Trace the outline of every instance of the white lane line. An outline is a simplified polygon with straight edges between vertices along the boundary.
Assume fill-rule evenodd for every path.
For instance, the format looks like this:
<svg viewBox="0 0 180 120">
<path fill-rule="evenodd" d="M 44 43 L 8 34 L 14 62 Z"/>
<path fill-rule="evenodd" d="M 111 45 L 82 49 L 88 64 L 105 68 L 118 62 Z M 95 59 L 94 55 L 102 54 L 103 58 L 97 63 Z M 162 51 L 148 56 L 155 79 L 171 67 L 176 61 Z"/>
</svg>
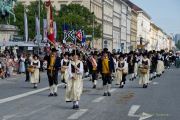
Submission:
<svg viewBox="0 0 180 120">
<path fill-rule="evenodd" d="M 114 88 L 109 91 L 111 92 L 115 92 L 117 89 Z"/>
<path fill-rule="evenodd" d="M 156 82 L 153 82 L 153 85 L 158 85 L 160 83 Z"/>
<path fill-rule="evenodd" d="M 0 104 L 4 103 L 18 99 L 32 95 L 40 92 L 45 91 L 49 89 L 49 87 L 44 87 L 46 88 L 43 88 L 36 90 L 25 93 L 17 95 L 10 97 L 2 99 L 0 99 Z M 58 84 L 58 86 L 62 86 L 64 84 Z"/>
<path fill-rule="evenodd" d="M 68 119 L 73 120 L 80 118 L 80 117 L 88 111 L 88 109 L 81 109 L 79 110 L 75 113 L 72 115 L 68 117 Z"/>
<path fill-rule="evenodd" d="M 33 114 L 37 114 L 37 113 L 47 109 L 48 108 L 52 106 L 50 105 L 43 107 L 39 109 L 35 110 L 32 111 L 27 113 L 23 112 L 15 113 L 17 114 L 7 115 L 3 116 L 3 119 L 1 120 L 8 120 L 13 118 L 17 118 L 26 117 L 33 115 Z"/>
<path fill-rule="evenodd" d="M 136 111 L 140 108 L 140 105 L 135 105 L 131 106 L 131 107 L 128 113 L 128 116 L 135 117 L 139 117 L 139 115 L 135 115 Z"/>
<path fill-rule="evenodd" d="M 105 97 L 101 96 L 103 97 L 99 97 L 93 100 L 92 102 L 95 103 L 101 102 Z"/>
</svg>

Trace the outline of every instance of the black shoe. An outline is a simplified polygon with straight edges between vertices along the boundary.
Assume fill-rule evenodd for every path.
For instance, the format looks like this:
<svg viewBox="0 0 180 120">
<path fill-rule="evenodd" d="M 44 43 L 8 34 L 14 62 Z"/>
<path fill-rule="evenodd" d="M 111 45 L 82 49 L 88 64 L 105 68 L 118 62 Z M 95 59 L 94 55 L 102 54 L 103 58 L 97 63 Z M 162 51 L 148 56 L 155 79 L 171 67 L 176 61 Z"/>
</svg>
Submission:
<svg viewBox="0 0 180 120">
<path fill-rule="evenodd" d="M 124 86 L 125 85 L 120 85 L 119 88 L 123 88 Z"/>
<path fill-rule="evenodd" d="M 76 107 L 76 105 L 73 105 L 72 109 L 75 109 Z"/>
<path fill-rule="evenodd" d="M 57 97 L 59 95 L 56 93 L 54 93 L 54 96 Z"/>
<path fill-rule="evenodd" d="M 29 82 L 29 80 L 25 80 L 25 82 Z"/>
<path fill-rule="evenodd" d="M 79 109 L 79 105 L 75 105 L 75 110 L 78 110 Z"/>
<path fill-rule="evenodd" d="M 66 101 L 66 103 L 73 102 L 71 101 Z"/>
<path fill-rule="evenodd" d="M 96 89 L 96 85 L 93 85 L 93 89 Z"/>
<path fill-rule="evenodd" d="M 107 93 L 104 93 L 103 96 L 107 96 Z"/>
<path fill-rule="evenodd" d="M 106 94 L 109 96 L 111 96 L 111 93 L 109 92 Z"/>
<path fill-rule="evenodd" d="M 34 86 L 34 89 L 37 89 L 37 86 Z"/>
<path fill-rule="evenodd" d="M 143 84 L 143 88 L 145 88 L 145 84 Z"/>
<path fill-rule="evenodd" d="M 54 94 L 51 93 L 47 96 L 51 97 L 55 95 Z"/>
</svg>

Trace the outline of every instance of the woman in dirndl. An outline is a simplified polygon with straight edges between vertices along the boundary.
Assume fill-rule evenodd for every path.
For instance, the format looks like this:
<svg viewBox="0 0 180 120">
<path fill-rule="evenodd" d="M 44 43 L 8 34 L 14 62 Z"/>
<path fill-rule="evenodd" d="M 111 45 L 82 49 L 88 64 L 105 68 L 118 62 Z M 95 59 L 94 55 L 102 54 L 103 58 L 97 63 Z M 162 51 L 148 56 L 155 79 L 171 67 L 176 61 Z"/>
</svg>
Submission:
<svg viewBox="0 0 180 120">
<path fill-rule="evenodd" d="M 140 73 L 139 77 L 140 75 L 139 80 L 139 84 L 144 86 L 143 87 L 143 88 L 147 88 L 149 81 L 149 77 L 150 65 L 150 61 L 147 56 L 147 53 L 144 53 L 143 56 L 143 58 L 139 66 L 139 75 Z"/>
<path fill-rule="evenodd" d="M 67 52 L 65 52 L 63 59 L 61 61 L 61 80 L 65 85 L 65 89 L 67 84 L 68 79 L 69 75 L 68 77 L 68 69 L 70 61 L 69 58 L 69 53 Z"/>
<path fill-rule="evenodd" d="M 124 59 L 123 55 L 120 55 L 118 61 L 116 65 L 116 79 L 117 83 L 115 84 L 119 85 L 120 88 L 123 88 L 126 80 L 126 78 L 128 71 L 128 65 L 126 61 Z"/>
<path fill-rule="evenodd" d="M 33 60 L 31 62 L 31 66 L 33 66 L 34 70 L 34 72 L 31 72 L 30 75 L 30 83 L 32 83 L 33 84 L 35 89 L 37 88 L 37 85 L 40 81 L 40 74 L 39 70 L 40 66 L 40 62 L 37 55 L 34 55 Z"/>
<path fill-rule="evenodd" d="M 159 53 L 158 52 L 157 59 L 157 70 L 156 68 L 157 75 L 159 78 L 162 74 L 163 72 L 164 63 L 163 62 L 163 58 L 161 54 Z"/>
<path fill-rule="evenodd" d="M 74 50 L 72 54 L 73 56 L 73 60 L 70 62 L 68 70 L 69 76 L 69 80 L 67 81 L 66 94 L 65 98 L 66 102 L 73 102 L 73 109 L 79 109 L 79 102 L 83 89 L 83 78 L 82 80 L 83 74 L 83 62 L 79 60 L 79 56 L 80 56 L 79 52 Z"/>
</svg>

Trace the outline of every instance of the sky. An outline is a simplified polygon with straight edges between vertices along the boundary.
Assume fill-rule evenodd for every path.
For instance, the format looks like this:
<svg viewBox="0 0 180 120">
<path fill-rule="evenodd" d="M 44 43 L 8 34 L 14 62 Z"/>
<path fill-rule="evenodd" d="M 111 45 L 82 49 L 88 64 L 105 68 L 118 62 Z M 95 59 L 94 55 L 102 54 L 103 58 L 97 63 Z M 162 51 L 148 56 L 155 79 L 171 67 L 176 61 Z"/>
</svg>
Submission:
<svg viewBox="0 0 180 120">
<path fill-rule="evenodd" d="M 129 0 L 144 10 L 151 16 L 152 20 L 158 27 L 162 28 L 164 32 L 166 32 L 168 34 L 175 34 L 179 33 L 180 35 L 180 0 Z"/>
</svg>

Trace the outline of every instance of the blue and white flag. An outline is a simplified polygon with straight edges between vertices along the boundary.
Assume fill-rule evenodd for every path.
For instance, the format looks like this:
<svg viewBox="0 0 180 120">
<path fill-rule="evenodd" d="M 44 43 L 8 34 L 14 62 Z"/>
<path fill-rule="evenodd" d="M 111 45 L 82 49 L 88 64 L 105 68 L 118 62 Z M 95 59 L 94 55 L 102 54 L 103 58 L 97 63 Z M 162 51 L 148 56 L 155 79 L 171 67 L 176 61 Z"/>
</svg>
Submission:
<svg viewBox="0 0 180 120">
<path fill-rule="evenodd" d="M 27 18 L 26 9 L 24 9 L 24 38 L 27 43 L 28 41 L 28 23 Z"/>
<path fill-rule="evenodd" d="M 47 33 L 47 27 L 48 27 L 47 23 L 47 19 L 43 19 L 43 42 L 46 42 L 44 43 L 48 42 Z"/>
</svg>

